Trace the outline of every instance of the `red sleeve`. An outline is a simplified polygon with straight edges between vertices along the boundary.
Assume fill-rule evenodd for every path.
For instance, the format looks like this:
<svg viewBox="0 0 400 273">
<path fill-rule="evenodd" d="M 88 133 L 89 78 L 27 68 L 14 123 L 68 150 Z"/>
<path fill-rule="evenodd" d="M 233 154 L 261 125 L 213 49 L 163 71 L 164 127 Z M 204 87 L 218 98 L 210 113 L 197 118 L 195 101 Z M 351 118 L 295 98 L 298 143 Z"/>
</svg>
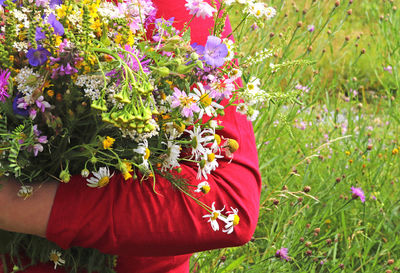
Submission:
<svg viewBox="0 0 400 273">
<path fill-rule="evenodd" d="M 105 253 L 145 256 L 157 256 L 176 255 L 217 248 L 241 245 L 250 240 L 257 224 L 261 183 L 258 165 L 257 153 L 252 125 L 243 115 L 236 113 L 235 107 L 229 107 L 222 121 L 224 137 L 237 139 L 240 148 L 235 153 L 231 163 L 224 162 L 207 180 L 211 186 L 211 191 L 199 199 L 210 206 L 214 201 L 216 209 L 220 209 L 224 206 L 228 209 L 237 207 L 240 221 L 231 235 L 218 231 L 213 231 L 206 218 L 201 217 L 208 213 L 191 199 L 177 190 L 166 179 L 157 176 L 156 190 L 159 194 L 153 192 L 152 181 L 137 181 L 125 182 L 120 174 L 115 174 L 108 185 L 103 188 L 93 189 L 86 186 L 86 179 L 76 175 L 68 184 L 61 184 L 58 189 L 47 228 L 47 238 L 64 248 L 79 246 L 96 248 Z M 156 1 L 160 15 L 166 18 L 175 16 L 176 20 L 184 22 L 190 19 L 184 7 L 184 0 L 174 1 L 174 5 L 164 0 Z M 192 24 L 193 38 L 199 42 L 205 42 L 211 22 L 197 17 Z M 197 170 L 196 166 L 182 165 L 182 174 L 193 186 L 200 182 L 196 180 Z"/>
</svg>

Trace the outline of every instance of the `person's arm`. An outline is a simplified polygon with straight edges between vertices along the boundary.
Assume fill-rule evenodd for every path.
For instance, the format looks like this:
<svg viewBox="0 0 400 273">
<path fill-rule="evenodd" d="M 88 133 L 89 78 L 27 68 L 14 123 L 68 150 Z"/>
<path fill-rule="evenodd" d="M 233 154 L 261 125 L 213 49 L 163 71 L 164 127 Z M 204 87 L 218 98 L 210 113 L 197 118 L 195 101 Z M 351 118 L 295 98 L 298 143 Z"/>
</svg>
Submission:
<svg viewBox="0 0 400 273">
<path fill-rule="evenodd" d="M 48 219 L 49 219 L 51 209 L 57 189 L 58 183 L 54 183 L 34 184 L 34 193 L 30 198 L 24 199 L 16 195 L 20 187 L 16 182 L 11 180 L 6 177 L 1 177 L 0 182 L 0 229 L 23 233 L 26 233 L 45 237 Z"/>
<path fill-rule="evenodd" d="M 72 178 L 69 184 L 60 184 L 56 196 L 47 231 L 47 238 L 64 248 L 73 246 L 92 247 L 111 254 L 125 254 L 144 256 L 165 256 L 189 253 L 210 249 L 241 245 L 250 240 L 257 224 L 261 183 L 258 167 L 257 153 L 251 123 L 247 121 L 245 116 L 236 113 L 234 107 L 230 107 L 223 120 L 224 136 L 238 140 L 240 146 L 230 164 L 227 158 L 221 161 L 221 166 L 214 171 L 208 180 L 212 190 L 204 196 L 198 195 L 201 201 L 209 205 L 215 202 L 216 210 L 225 207 L 224 213 L 231 208 L 237 208 L 240 221 L 231 235 L 223 232 L 224 224 L 220 221 L 220 231 L 213 231 L 206 218 L 201 217 L 209 213 L 188 197 L 180 192 L 167 180 L 157 175 L 156 190 L 159 194 L 154 193 L 152 181 L 124 181 L 120 174 L 115 174 L 105 188 L 93 189 L 86 186 L 86 180 L 78 176 Z M 197 167 L 192 165 L 183 165 L 181 174 L 187 178 L 194 185 L 204 180 L 196 181 Z"/>
</svg>

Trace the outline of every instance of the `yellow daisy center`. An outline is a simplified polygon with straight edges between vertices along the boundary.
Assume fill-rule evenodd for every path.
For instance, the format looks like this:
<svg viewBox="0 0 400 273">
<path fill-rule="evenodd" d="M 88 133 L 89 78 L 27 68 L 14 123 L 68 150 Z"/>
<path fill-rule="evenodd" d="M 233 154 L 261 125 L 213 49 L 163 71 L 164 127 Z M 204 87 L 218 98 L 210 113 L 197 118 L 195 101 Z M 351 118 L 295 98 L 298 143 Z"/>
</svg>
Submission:
<svg viewBox="0 0 400 273">
<path fill-rule="evenodd" d="M 58 257 L 57 253 L 51 253 L 49 257 L 49 258 L 52 262 L 57 263 L 59 260 L 59 255 Z"/>
<path fill-rule="evenodd" d="M 239 216 L 235 214 L 234 217 L 232 224 L 233 222 L 233 226 L 235 226 L 239 224 L 240 218 Z"/>
<path fill-rule="evenodd" d="M 211 153 L 207 155 L 207 159 L 209 163 L 210 162 L 214 161 L 215 157 L 215 154 L 213 153 Z"/>
<path fill-rule="evenodd" d="M 206 107 L 211 105 L 212 101 L 212 99 L 209 95 L 208 97 L 208 94 L 203 94 L 200 99 L 201 104 Z"/>
<path fill-rule="evenodd" d="M 146 147 L 144 158 L 146 160 L 150 157 L 151 151 L 147 148 Z"/>
<path fill-rule="evenodd" d="M 238 142 L 237 141 L 233 139 L 229 139 L 227 144 L 230 152 L 233 153 L 238 150 L 239 146 Z"/>
<path fill-rule="evenodd" d="M 218 145 L 220 145 L 221 141 L 221 137 L 217 134 L 215 134 L 214 137 Z"/>
<path fill-rule="evenodd" d="M 216 220 L 218 218 L 219 214 L 218 212 L 213 212 L 212 215 L 211 220 Z"/>
<path fill-rule="evenodd" d="M 202 185 L 201 191 L 205 194 L 207 194 L 210 190 L 210 186 L 206 185 L 204 185 L 203 187 Z"/>
<path fill-rule="evenodd" d="M 98 185 L 99 187 L 103 187 L 107 185 L 109 182 L 109 177 L 107 176 L 102 177 L 100 180 L 99 178 Z"/>
</svg>

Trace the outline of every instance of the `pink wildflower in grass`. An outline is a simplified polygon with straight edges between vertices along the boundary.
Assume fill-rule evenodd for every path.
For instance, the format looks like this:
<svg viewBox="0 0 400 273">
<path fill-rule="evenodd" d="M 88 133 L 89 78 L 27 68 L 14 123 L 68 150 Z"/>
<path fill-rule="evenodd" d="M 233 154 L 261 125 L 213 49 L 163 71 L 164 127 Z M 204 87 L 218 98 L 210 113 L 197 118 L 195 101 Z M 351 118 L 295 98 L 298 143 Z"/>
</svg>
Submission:
<svg viewBox="0 0 400 273">
<path fill-rule="evenodd" d="M 7 70 L 9 69 L 3 70 L 0 69 L 0 100 L 1 102 L 5 102 L 6 98 L 10 96 L 7 92 L 8 88 L 8 80 L 10 76 L 10 72 Z"/>
<path fill-rule="evenodd" d="M 315 30 L 315 26 L 311 24 L 312 25 L 308 25 L 307 29 L 309 32 L 313 32 Z"/>
<path fill-rule="evenodd" d="M 193 112 L 200 112 L 200 109 L 201 110 L 194 97 L 190 95 L 189 96 L 183 91 L 182 91 L 175 87 L 173 95 L 171 100 L 171 104 L 172 108 L 181 107 L 181 113 L 183 117 L 191 117 L 193 116 Z"/>
<path fill-rule="evenodd" d="M 282 247 L 281 249 L 277 250 L 276 254 L 275 255 L 276 257 L 281 259 L 282 260 L 290 261 L 290 257 L 288 255 L 288 248 L 286 248 Z"/>
<path fill-rule="evenodd" d="M 388 66 L 383 68 L 383 70 L 388 72 L 388 73 L 392 74 L 392 66 L 388 65 Z"/>
<path fill-rule="evenodd" d="M 355 199 L 360 198 L 361 202 L 364 203 L 365 201 L 365 195 L 362 189 L 360 188 L 351 187 L 352 194 L 352 198 Z"/>
</svg>

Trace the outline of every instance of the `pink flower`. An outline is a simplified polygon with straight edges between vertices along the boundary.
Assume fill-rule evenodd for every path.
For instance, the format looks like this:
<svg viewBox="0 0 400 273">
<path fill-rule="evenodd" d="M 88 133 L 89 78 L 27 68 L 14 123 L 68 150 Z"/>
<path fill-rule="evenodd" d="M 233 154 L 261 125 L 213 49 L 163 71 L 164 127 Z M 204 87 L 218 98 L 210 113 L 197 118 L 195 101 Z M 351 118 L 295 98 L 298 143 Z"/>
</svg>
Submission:
<svg viewBox="0 0 400 273">
<path fill-rule="evenodd" d="M 365 196 L 363 190 L 360 188 L 351 187 L 352 194 L 352 198 L 355 199 L 360 198 L 361 202 L 364 203 L 365 201 Z"/>
<path fill-rule="evenodd" d="M 280 258 L 280 259 L 290 261 L 290 257 L 288 255 L 288 248 L 284 248 L 282 247 L 281 249 L 277 250 L 276 255 L 275 253 L 275 257 Z"/>
<path fill-rule="evenodd" d="M 206 17 L 212 17 L 213 15 L 217 10 L 208 4 L 208 3 L 201 0 L 186 0 L 187 4 L 186 2 L 185 6 L 191 15 L 197 15 L 195 16 L 199 17 L 201 16 L 204 20 L 205 18 Z"/>
<path fill-rule="evenodd" d="M 201 110 L 193 96 L 191 95 L 188 96 L 184 91 L 182 91 L 175 87 L 173 95 L 171 99 L 171 104 L 172 108 L 181 107 L 181 113 L 183 117 L 191 117 L 193 116 L 193 112 L 197 112 L 197 114 Z"/>
</svg>

